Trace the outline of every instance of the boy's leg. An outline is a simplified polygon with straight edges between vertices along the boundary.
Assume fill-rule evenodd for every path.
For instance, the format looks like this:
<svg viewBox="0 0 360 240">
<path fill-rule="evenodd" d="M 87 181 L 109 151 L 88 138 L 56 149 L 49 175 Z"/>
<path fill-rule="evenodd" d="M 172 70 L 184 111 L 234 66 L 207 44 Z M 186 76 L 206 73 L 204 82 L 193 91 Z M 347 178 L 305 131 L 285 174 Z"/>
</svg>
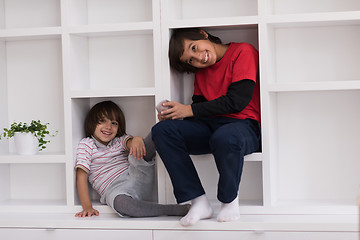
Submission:
<svg viewBox="0 0 360 240">
<path fill-rule="evenodd" d="M 196 170 L 189 154 L 198 154 L 209 153 L 209 140 L 211 132 L 207 126 L 200 121 L 186 120 L 166 120 L 158 123 L 152 128 L 152 136 L 158 153 L 164 163 L 172 182 L 174 188 L 174 192 L 177 202 L 180 203 L 188 201 L 205 194 Z"/>
<path fill-rule="evenodd" d="M 200 154 L 209 153 L 209 147 L 208 143 L 211 132 L 207 125 L 200 121 L 180 120 L 169 120 L 158 123 L 152 130 L 153 138 L 159 154 L 169 174 L 173 184 L 175 196 L 178 202 L 184 202 L 190 200 L 192 204 L 188 214 L 179 221 L 184 226 L 189 226 L 194 224 L 201 219 L 211 218 L 213 213 L 211 206 L 205 195 L 205 192 L 202 186 L 195 168 L 189 154 Z"/>
<path fill-rule="evenodd" d="M 226 124 L 218 128 L 211 137 L 210 146 L 213 152 L 219 173 L 218 194 L 218 199 L 223 203 L 218 217 L 218 221 L 233 221 L 239 219 L 238 191 L 242 173 L 244 156 L 257 150 L 259 146 L 259 131 L 258 126 L 254 126 L 254 122 L 250 120 L 237 120 L 232 123 Z"/>
<path fill-rule="evenodd" d="M 145 217 L 168 216 L 183 216 L 187 214 L 191 205 L 186 204 L 182 205 L 173 204 L 171 205 L 164 205 L 135 199 L 131 197 L 124 194 L 116 196 L 114 203 L 114 207 L 116 211 L 125 216 L 136 217 Z"/>
</svg>

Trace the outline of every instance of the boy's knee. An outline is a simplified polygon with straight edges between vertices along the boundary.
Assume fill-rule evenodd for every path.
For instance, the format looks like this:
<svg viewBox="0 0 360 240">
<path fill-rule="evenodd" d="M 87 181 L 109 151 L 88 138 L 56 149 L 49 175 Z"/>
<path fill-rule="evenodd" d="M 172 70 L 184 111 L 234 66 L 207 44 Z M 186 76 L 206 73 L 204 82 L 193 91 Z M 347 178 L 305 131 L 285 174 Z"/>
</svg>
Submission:
<svg viewBox="0 0 360 240">
<path fill-rule="evenodd" d="M 169 134 L 172 128 L 170 121 L 171 120 L 167 120 L 159 122 L 153 126 L 151 131 L 152 137 L 152 139 L 156 139 L 159 136 Z"/>
</svg>

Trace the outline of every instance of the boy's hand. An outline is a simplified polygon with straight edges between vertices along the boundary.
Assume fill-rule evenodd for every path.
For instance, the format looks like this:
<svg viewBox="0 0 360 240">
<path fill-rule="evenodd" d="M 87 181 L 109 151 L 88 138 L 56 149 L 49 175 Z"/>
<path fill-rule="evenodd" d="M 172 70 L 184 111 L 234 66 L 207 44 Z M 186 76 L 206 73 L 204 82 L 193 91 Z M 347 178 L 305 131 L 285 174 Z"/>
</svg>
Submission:
<svg viewBox="0 0 360 240">
<path fill-rule="evenodd" d="M 144 142 L 142 138 L 137 136 L 127 141 L 127 146 L 129 150 L 129 155 L 133 155 L 136 158 L 140 160 L 141 159 L 146 155 L 146 150 Z"/>
<path fill-rule="evenodd" d="M 76 217 L 90 217 L 94 215 L 99 216 L 99 214 L 98 210 L 91 208 L 87 208 L 89 209 L 83 209 L 82 211 L 75 214 Z"/>
<path fill-rule="evenodd" d="M 192 117 L 193 115 L 191 105 L 185 105 L 175 101 L 168 101 L 170 102 L 166 102 L 162 103 L 162 106 L 167 109 L 161 111 L 158 115 L 158 119 L 161 121 L 167 119 L 182 119 L 188 117 Z"/>
</svg>

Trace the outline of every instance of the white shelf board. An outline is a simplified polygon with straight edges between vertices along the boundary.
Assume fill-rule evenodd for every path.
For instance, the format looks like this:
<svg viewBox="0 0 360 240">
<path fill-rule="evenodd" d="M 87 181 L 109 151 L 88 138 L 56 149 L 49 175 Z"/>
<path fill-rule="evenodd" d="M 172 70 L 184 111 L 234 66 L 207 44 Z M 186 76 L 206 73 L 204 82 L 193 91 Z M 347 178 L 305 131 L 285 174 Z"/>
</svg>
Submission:
<svg viewBox="0 0 360 240">
<path fill-rule="evenodd" d="M 248 16 L 244 17 L 230 17 L 214 18 L 196 19 L 174 20 L 169 21 L 169 28 L 176 28 L 195 27 L 200 27 L 198 26 L 206 27 L 233 26 L 250 25 L 254 25 L 258 24 L 258 17 L 256 16 Z"/>
<path fill-rule="evenodd" d="M 74 98 L 86 98 L 107 97 L 122 97 L 143 96 L 155 96 L 155 88 L 121 88 L 123 89 L 102 90 L 75 90 L 71 91 L 71 97 Z"/>
<path fill-rule="evenodd" d="M 79 26 L 73 26 L 69 27 L 69 33 L 72 34 L 90 36 L 105 35 L 114 34 L 119 35 L 123 34 L 126 35 L 147 34 L 152 33 L 153 27 L 154 26 L 153 22 L 137 22 L 133 23 L 129 23 L 109 24 L 85 25 Z"/>
<path fill-rule="evenodd" d="M 265 206 L 260 213 L 275 214 L 298 214 L 309 215 L 316 214 L 325 215 L 329 214 L 340 215 L 358 215 L 359 207 L 356 203 L 355 198 L 353 203 L 349 203 L 348 201 L 342 202 L 338 201 L 324 200 L 304 200 L 300 199 L 296 200 L 280 200 L 273 204 L 269 207 Z"/>
<path fill-rule="evenodd" d="M 2 213 L 0 217 L 0 227 L 7 228 L 29 228 L 52 229 L 112 229 L 145 230 L 195 230 L 226 231 L 231 231 L 235 230 L 240 231 L 244 230 L 255 231 L 351 231 L 358 231 L 358 216 L 354 215 L 241 215 L 240 220 L 233 222 L 221 223 L 217 222 L 215 217 L 206 220 L 202 220 L 193 226 L 187 227 L 181 226 L 179 222 L 180 217 L 164 217 L 142 218 L 120 218 L 116 213 L 101 214 L 97 216 L 82 218 L 76 218 L 73 213 L 64 214 L 56 213 L 36 213 L 32 214 L 16 213 Z"/>
<path fill-rule="evenodd" d="M 279 83 L 269 84 L 266 89 L 270 92 L 288 92 L 309 91 L 326 91 L 347 90 L 360 90 L 360 80 L 355 80 L 353 81 L 337 81 L 315 82 L 293 83 Z"/>
<path fill-rule="evenodd" d="M 260 152 L 256 152 L 245 156 L 244 159 L 244 161 L 261 162 L 262 160 L 262 153 Z"/>
<path fill-rule="evenodd" d="M 245 156 L 244 159 L 244 161 L 259 162 L 263 161 L 262 160 L 262 153 L 260 152 L 256 152 Z M 195 161 L 208 161 L 209 157 L 212 159 L 213 159 L 213 156 L 210 154 L 203 154 L 199 155 L 191 155 L 191 158 Z"/>
<path fill-rule="evenodd" d="M 293 27 L 299 25 L 299 26 L 308 25 L 326 25 L 330 26 L 339 25 L 360 24 L 360 11 L 351 11 L 349 12 L 343 12 L 321 13 L 315 13 L 293 14 L 269 15 L 264 18 L 265 22 L 272 25 L 284 27 L 290 26 Z"/>
<path fill-rule="evenodd" d="M 20 155 L 14 154 L 4 155 L 0 155 L 0 164 L 15 164 L 34 163 L 42 163 L 40 164 L 49 163 L 65 163 L 66 161 L 66 157 L 64 153 L 57 154 L 39 153 L 35 155 Z"/>
<path fill-rule="evenodd" d="M 38 39 L 44 39 L 60 38 L 62 33 L 62 28 L 60 27 L 45 27 L 43 28 L 30 28 L 14 29 L 10 29 L 0 30 L 0 40 L 7 40 Z"/>
</svg>

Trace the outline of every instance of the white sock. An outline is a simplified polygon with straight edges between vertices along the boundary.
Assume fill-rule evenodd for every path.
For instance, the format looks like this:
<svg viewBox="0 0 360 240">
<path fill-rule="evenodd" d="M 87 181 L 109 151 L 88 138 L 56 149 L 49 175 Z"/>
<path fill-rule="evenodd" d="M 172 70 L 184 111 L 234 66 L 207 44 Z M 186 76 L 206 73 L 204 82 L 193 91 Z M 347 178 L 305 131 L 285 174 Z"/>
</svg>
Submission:
<svg viewBox="0 0 360 240">
<path fill-rule="evenodd" d="M 238 197 L 236 197 L 232 202 L 225 204 L 227 203 L 223 203 L 222 202 L 220 211 L 217 217 L 217 221 L 220 222 L 228 222 L 235 221 L 239 220 L 240 216 L 239 206 Z"/>
<path fill-rule="evenodd" d="M 211 218 L 213 214 L 213 210 L 205 194 L 203 195 L 198 197 L 192 200 L 190 209 L 186 216 L 182 217 L 180 221 L 181 225 L 186 226 L 190 226 L 195 224 L 196 223 L 201 219 L 206 219 Z"/>
</svg>

